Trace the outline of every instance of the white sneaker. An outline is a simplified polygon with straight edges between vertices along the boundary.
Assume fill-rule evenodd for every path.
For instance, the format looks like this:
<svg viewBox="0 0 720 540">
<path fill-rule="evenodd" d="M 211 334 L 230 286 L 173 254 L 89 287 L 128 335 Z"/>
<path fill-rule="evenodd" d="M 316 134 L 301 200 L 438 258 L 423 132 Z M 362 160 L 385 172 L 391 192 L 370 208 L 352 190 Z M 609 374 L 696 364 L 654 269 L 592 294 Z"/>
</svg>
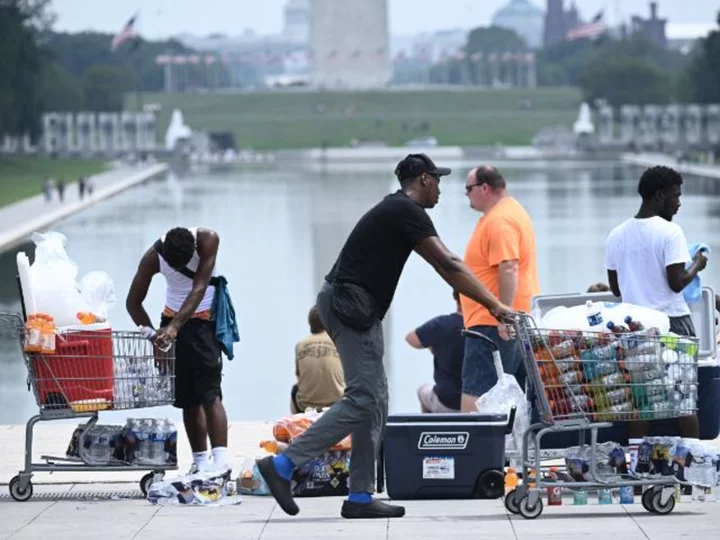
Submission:
<svg viewBox="0 0 720 540">
<path fill-rule="evenodd" d="M 187 476 L 191 476 L 196 474 L 199 472 L 199 468 L 197 464 L 196 463 L 192 463 L 188 471 Z"/>
</svg>

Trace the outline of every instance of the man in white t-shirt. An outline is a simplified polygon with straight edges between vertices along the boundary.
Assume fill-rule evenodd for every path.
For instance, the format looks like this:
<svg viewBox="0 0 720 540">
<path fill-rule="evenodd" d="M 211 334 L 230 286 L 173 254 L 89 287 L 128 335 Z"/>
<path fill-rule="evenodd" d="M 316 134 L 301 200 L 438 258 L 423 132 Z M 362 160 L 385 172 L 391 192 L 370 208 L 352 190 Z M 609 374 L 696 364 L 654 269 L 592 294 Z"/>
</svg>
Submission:
<svg viewBox="0 0 720 540">
<path fill-rule="evenodd" d="M 614 229 L 607 238 L 605 262 L 611 291 L 625 302 L 658 310 L 667 314 L 670 320 L 670 330 L 680 335 L 696 336 L 688 305 L 683 298 L 683 290 L 707 264 L 707 259 L 701 251 L 697 252 L 690 266 L 686 268 L 687 263 L 691 262 L 687 243 L 682 228 L 671 221 L 679 209 L 683 179 L 679 173 L 668 167 L 658 166 L 647 169 L 643 174 L 638 185 L 638 192 L 642 198 L 642 204 L 637 214 Z M 699 429 L 696 416 L 684 417 L 680 423 L 681 435 L 688 437 L 698 437 Z"/>
<path fill-rule="evenodd" d="M 671 221 L 680 208 L 682 176 L 671 168 L 659 166 L 646 170 L 639 182 L 638 191 L 642 198 L 642 204 L 636 216 L 622 223 L 609 234 L 606 246 L 606 265 L 611 290 L 617 296 L 622 296 L 624 302 L 651 308 L 664 312 L 670 319 L 670 330 L 680 335 L 695 336 L 689 308 L 683 297 L 683 290 L 707 264 L 707 259 L 702 251 L 698 251 L 687 270 L 686 265 L 691 262 L 687 244 L 682 228 Z"/>
</svg>

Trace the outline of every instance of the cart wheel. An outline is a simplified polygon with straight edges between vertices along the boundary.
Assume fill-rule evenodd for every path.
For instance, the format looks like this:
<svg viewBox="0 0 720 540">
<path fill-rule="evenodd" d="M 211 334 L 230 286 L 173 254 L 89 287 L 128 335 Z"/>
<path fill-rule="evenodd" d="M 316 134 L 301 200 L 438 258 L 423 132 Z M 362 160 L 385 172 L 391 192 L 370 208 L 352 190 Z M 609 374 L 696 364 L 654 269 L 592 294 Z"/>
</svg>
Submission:
<svg viewBox="0 0 720 540">
<path fill-rule="evenodd" d="M 543 501 L 539 496 L 533 508 L 529 506 L 529 497 L 527 496 L 520 501 L 519 506 L 519 511 L 522 516 L 526 519 L 534 519 L 540 516 L 543 511 Z"/>
<path fill-rule="evenodd" d="M 478 478 L 474 492 L 477 497 L 485 499 L 497 499 L 503 496 L 504 488 L 504 474 L 502 471 L 490 469 L 483 472 Z"/>
<path fill-rule="evenodd" d="M 515 498 L 516 492 L 517 494 L 517 489 L 513 489 L 505 495 L 504 501 L 505 507 L 509 512 L 516 515 L 520 514 L 519 505 Z"/>
<path fill-rule="evenodd" d="M 651 487 L 644 491 L 641 498 L 641 502 L 644 509 L 651 513 L 655 513 L 655 510 L 653 504 L 654 493 L 654 489 Z"/>
<path fill-rule="evenodd" d="M 33 487 L 31 482 L 28 482 L 27 487 L 23 490 L 20 489 L 20 479 L 18 475 L 12 478 L 9 484 L 9 489 L 11 497 L 16 501 L 20 502 L 24 502 L 28 500 L 32 497 L 33 493 Z"/>
<path fill-rule="evenodd" d="M 140 482 L 140 488 L 142 493 L 145 498 L 148 494 L 153 483 L 154 483 L 155 473 L 151 472 L 143 476 Z"/>
<path fill-rule="evenodd" d="M 662 500 L 662 490 L 660 489 L 655 492 L 652 499 L 652 505 L 654 513 L 661 515 L 666 515 L 672 512 L 675 506 L 675 499 L 673 495 L 670 496 L 667 501 L 663 505 Z"/>
</svg>

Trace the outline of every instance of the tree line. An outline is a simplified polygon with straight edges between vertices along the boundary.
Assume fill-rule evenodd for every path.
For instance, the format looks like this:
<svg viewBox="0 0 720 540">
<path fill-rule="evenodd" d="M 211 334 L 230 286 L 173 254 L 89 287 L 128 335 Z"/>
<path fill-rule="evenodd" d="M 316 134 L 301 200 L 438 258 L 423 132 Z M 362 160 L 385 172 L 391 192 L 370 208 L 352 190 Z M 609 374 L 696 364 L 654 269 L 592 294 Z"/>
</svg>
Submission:
<svg viewBox="0 0 720 540">
<path fill-rule="evenodd" d="M 718 27 L 696 43 L 689 53 L 664 49 L 653 44 L 641 34 L 635 33 L 617 38 L 606 35 L 594 40 L 588 39 L 562 42 L 537 52 L 536 58 L 538 86 L 575 86 L 581 88 L 585 99 L 591 102 L 601 99 L 612 105 L 681 102 L 720 103 L 720 12 L 717 21 Z M 480 84 L 488 78 L 478 71 L 478 63 L 473 60 L 476 53 L 518 53 L 529 52 L 529 48 L 523 39 L 512 30 L 495 27 L 481 27 L 470 31 L 462 56 L 447 59 L 431 67 L 428 79 L 431 83 L 462 84 Z"/>
<path fill-rule="evenodd" d="M 122 111 L 126 94 L 133 91 L 161 91 L 164 83 L 162 69 L 155 64 L 156 56 L 162 54 L 187 54 L 195 52 L 175 40 L 152 41 L 136 38 L 124 43 L 114 53 L 110 48 L 112 34 L 88 32 L 74 34 L 53 32 L 52 28 L 55 18 L 51 9 L 51 0 L 0 0 L 0 135 L 20 136 L 28 134 L 34 139 L 39 135 L 41 114 L 46 111 Z M 201 66 L 187 66 L 187 70 L 200 70 Z M 195 80 L 199 80 L 201 74 L 195 74 Z"/>
</svg>

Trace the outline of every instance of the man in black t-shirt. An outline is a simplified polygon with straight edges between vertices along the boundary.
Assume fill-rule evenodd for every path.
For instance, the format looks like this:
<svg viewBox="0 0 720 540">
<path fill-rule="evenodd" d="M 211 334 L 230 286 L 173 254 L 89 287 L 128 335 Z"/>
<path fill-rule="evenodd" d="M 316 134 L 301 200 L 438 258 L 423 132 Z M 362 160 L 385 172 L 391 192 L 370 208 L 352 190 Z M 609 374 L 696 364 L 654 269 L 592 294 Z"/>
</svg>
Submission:
<svg viewBox="0 0 720 540">
<path fill-rule="evenodd" d="M 299 510 L 292 497 L 290 481 L 294 470 L 321 454 L 350 433 L 352 442 L 348 500 L 344 502 L 341 515 L 346 518 L 386 518 L 404 516 L 404 508 L 373 500 L 375 461 L 384 432 L 388 411 L 388 387 L 383 361 L 384 346 L 381 323 L 390 305 L 405 263 L 413 250 L 424 258 L 453 289 L 485 306 L 499 320 L 510 320 L 510 311 L 481 284 L 460 258 L 449 251 L 440 240 L 426 209 L 432 208 L 438 203 L 440 177 L 450 174 L 450 169 L 438 167 L 424 154 L 413 154 L 403 159 L 394 170 L 402 189 L 385 198 L 362 217 L 351 233 L 318 296 L 317 303 L 322 321 L 338 350 L 346 379 L 345 394 L 281 455 L 258 460 L 258 467 L 275 499 L 286 513 L 294 516 Z"/>
<path fill-rule="evenodd" d="M 433 355 L 435 385 L 423 384 L 418 389 L 418 396 L 423 413 L 449 413 L 460 412 L 462 381 L 462 373 L 465 345 L 465 339 L 462 334 L 464 325 L 459 298 L 457 291 L 452 291 L 456 304 L 456 312 L 435 317 L 408 334 L 405 339 L 409 345 L 417 349 L 430 349 Z"/>
</svg>

